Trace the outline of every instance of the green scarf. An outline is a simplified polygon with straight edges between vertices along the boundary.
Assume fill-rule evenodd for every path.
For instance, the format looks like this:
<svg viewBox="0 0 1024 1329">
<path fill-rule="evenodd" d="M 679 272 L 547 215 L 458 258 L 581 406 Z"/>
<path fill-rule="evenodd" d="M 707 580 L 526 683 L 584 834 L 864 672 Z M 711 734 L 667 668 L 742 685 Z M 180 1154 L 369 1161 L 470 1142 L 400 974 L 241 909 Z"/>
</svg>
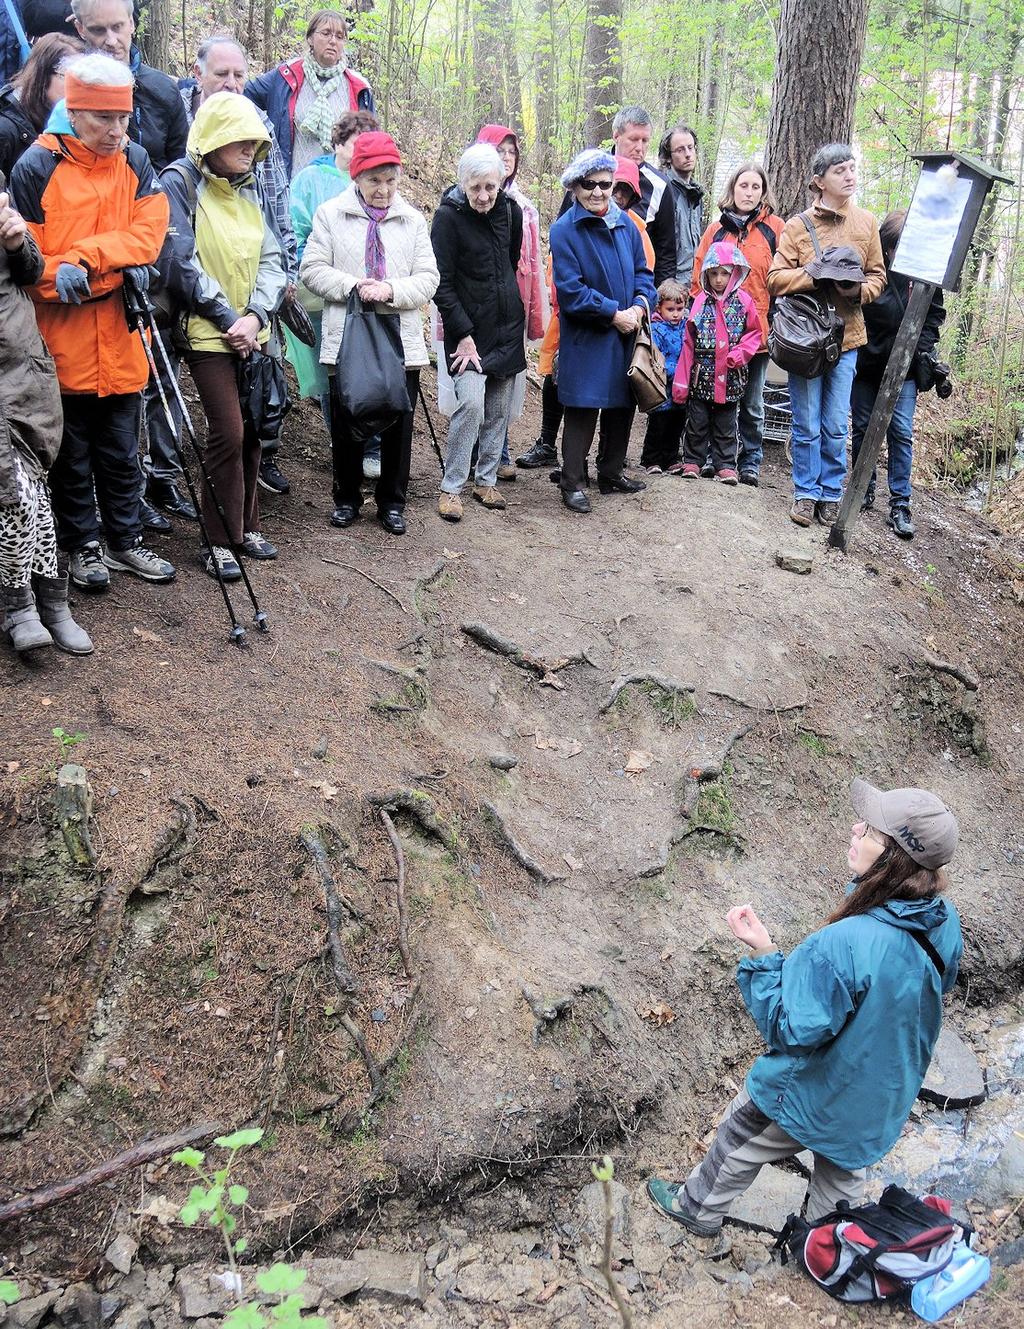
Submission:
<svg viewBox="0 0 1024 1329">
<path fill-rule="evenodd" d="M 331 98 L 340 89 L 345 77 L 345 64 L 341 62 L 329 69 L 319 65 L 310 54 L 303 59 L 304 80 L 316 91 L 316 99 L 300 123 L 301 129 L 317 139 L 325 151 L 331 151 L 331 131 L 338 116 L 331 104 Z"/>
</svg>

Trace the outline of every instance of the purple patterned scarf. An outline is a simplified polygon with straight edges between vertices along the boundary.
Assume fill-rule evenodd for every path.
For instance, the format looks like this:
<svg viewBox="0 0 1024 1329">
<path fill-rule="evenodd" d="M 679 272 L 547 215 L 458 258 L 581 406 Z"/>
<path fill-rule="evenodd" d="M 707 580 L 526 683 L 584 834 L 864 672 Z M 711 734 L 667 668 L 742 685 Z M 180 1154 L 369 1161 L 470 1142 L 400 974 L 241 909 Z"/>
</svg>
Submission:
<svg viewBox="0 0 1024 1329">
<path fill-rule="evenodd" d="M 360 203 L 369 221 L 369 225 L 366 238 L 364 259 L 366 276 L 381 282 L 386 276 L 386 257 L 380 233 L 380 223 L 388 214 L 389 208 L 376 208 L 368 205 L 360 194 Z"/>
</svg>

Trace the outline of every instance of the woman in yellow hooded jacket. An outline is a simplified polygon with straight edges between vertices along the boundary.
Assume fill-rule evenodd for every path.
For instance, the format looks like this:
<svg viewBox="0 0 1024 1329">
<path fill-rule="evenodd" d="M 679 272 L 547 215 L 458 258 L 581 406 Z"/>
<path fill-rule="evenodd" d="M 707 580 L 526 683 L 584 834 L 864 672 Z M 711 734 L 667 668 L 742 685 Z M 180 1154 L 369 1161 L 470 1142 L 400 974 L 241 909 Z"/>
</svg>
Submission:
<svg viewBox="0 0 1024 1329">
<path fill-rule="evenodd" d="M 177 330 L 208 421 L 205 462 L 226 520 L 222 521 L 207 491 L 203 496 L 203 514 L 211 545 L 203 553 L 206 572 L 234 581 L 240 577 L 239 554 L 258 559 L 276 558 L 277 551 L 259 532 L 258 479 L 261 442 L 244 409 L 238 386 L 239 362 L 263 352 L 270 335 L 270 322 L 285 293 L 287 282 L 283 252 L 254 180 L 252 168 L 268 154 L 270 137 L 254 107 L 245 98 L 225 92 L 208 97 L 198 110 L 188 138 L 186 158 L 169 165 L 160 175 L 170 203 L 171 220 L 160 268 L 177 313 Z"/>
</svg>

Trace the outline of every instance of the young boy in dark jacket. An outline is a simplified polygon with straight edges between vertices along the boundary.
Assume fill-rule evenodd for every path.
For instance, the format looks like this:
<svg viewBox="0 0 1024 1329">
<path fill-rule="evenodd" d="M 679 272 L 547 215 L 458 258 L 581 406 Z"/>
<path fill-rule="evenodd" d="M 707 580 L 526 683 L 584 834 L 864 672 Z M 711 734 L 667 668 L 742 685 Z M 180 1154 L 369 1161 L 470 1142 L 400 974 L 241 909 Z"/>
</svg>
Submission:
<svg viewBox="0 0 1024 1329">
<path fill-rule="evenodd" d="M 671 473 L 676 475 L 682 471 L 680 448 L 686 417 L 685 408 L 674 403 L 671 396 L 672 382 L 682 348 L 688 294 L 683 284 L 671 278 L 658 285 L 658 303 L 651 322 L 652 339 L 664 356 L 669 399 L 649 413 L 641 464 L 651 474 Z"/>
<path fill-rule="evenodd" d="M 697 478 L 710 451 L 716 480 L 729 485 L 737 485 L 738 434 L 737 427 L 738 404 L 746 388 L 748 363 L 760 348 L 762 337 L 760 320 L 753 300 L 740 286 L 750 267 L 740 250 L 730 242 L 713 243 L 705 256 L 701 274 L 702 287 L 686 319 L 682 350 L 673 379 L 672 396 L 677 406 L 688 402 L 682 475 L 687 479 Z"/>
</svg>

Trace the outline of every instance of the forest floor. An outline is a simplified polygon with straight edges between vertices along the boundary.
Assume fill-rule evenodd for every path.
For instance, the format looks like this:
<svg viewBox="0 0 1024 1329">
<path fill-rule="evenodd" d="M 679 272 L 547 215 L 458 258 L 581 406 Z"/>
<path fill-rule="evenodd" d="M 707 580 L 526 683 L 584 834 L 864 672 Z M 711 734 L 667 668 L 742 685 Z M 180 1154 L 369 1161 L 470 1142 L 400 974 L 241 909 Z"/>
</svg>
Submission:
<svg viewBox="0 0 1024 1329">
<path fill-rule="evenodd" d="M 293 492 L 263 499 L 263 531 L 281 548 L 278 562 L 248 566 L 271 627 L 236 650 L 215 585 L 198 568 L 195 530 L 182 524 L 158 546 L 180 567 L 175 584 L 153 588 L 126 577 L 77 606 L 98 647 L 91 658 L 4 659 L 0 691 L 0 895 L 1 1199 L 74 1174 L 146 1137 L 203 1123 L 264 1125 L 266 1141 L 242 1163 L 252 1254 L 337 1255 L 361 1246 L 433 1252 L 432 1291 L 423 1309 L 356 1307 L 344 1324 L 615 1324 L 574 1205 L 605 1149 L 633 1198 L 629 1248 L 617 1251 L 639 1323 L 667 1326 L 874 1323 L 910 1312 L 845 1311 L 766 1257 L 762 1238 L 738 1230 L 724 1263 L 656 1226 L 641 1195 L 644 1176 L 686 1171 L 760 1044 L 733 982 L 738 950 L 723 921 L 729 905 L 749 899 L 787 947 L 832 910 L 844 883 L 850 776 L 934 788 L 957 811 L 963 832 L 951 892 L 965 919 L 966 952 L 951 1014 L 982 1055 L 991 1032 L 1021 1020 L 1023 550 L 937 492 L 916 496 L 917 540 L 898 543 L 877 511 L 860 522 L 849 555 L 825 549 L 826 531 L 790 524 L 785 460 L 771 448 L 759 491 L 656 477 L 639 497 L 597 495 L 590 518 L 568 514 L 544 471 L 521 472 L 500 515 L 470 503 L 460 526 L 436 517 L 437 464 L 418 414 L 406 538 L 388 537 L 368 515 L 346 532 L 329 528 L 329 455 L 319 416 L 305 407 L 289 418 L 282 458 Z M 189 1186 L 181 1169 L 154 1164 L 0 1230 L 0 1257 L 31 1287 L 95 1275 L 112 1232 L 133 1232 L 148 1263 L 217 1259 L 214 1243 L 172 1219 Z M 91 783 L 97 872 L 70 867 L 53 829 L 54 772 L 64 759 L 83 763 Z M 1002 1272 L 956 1319 L 968 1326 L 1024 1324 L 1021 1267 Z M 390 807 L 403 851 L 411 975 L 400 957 L 395 852 L 379 807 Z M 459 1280 L 482 1260 L 522 1275 L 518 1291 Z M 532 389 L 512 452 L 536 436 L 537 394 Z M 812 553 L 808 577 L 777 567 L 776 550 Z M 1021 1231 L 1010 1204 L 993 1221 L 1001 1241 Z"/>
</svg>

